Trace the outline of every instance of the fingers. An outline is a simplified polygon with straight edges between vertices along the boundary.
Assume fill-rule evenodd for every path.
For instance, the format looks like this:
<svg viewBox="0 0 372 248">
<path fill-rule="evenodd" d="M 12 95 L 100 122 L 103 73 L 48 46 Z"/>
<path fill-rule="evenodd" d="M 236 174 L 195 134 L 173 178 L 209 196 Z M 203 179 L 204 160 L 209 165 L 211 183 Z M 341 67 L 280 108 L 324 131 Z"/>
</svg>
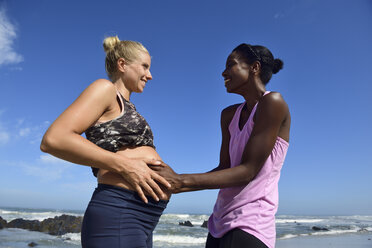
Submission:
<svg viewBox="0 0 372 248">
<path fill-rule="evenodd" d="M 140 162 L 137 164 L 138 168 L 132 172 L 128 173 L 124 176 L 132 185 L 137 192 L 140 198 L 147 204 L 148 202 L 146 195 L 151 196 L 154 200 L 158 201 L 166 197 L 166 196 L 161 188 L 163 184 L 168 190 L 171 186 L 165 179 L 149 168 L 153 168 L 158 167 L 159 171 L 161 168 L 162 161 L 153 159 L 144 159 L 137 162 Z"/>
<path fill-rule="evenodd" d="M 149 165 L 162 165 L 162 161 L 154 159 L 148 159 L 147 158 L 143 159 L 144 162 Z"/>
<path fill-rule="evenodd" d="M 161 160 L 153 159 L 148 159 L 146 158 L 142 160 L 149 166 L 153 165 L 153 166 L 155 165 L 156 166 L 169 167 L 169 165 L 168 165 Z"/>
<path fill-rule="evenodd" d="M 169 167 L 170 166 L 162 161 L 159 162 L 161 162 L 160 165 L 161 166 L 165 167 Z"/>
<path fill-rule="evenodd" d="M 161 176 L 155 173 L 153 173 L 152 176 L 153 179 L 162 184 L 167 188 L 169 189 L 171 188 L 171 184 L 165 179 Z"/>
<path fill-rule="evenodd" d="M 161 166 L 153 165 L 148 165 L 149 168 L 155 171 L 161 171 Z"/>
<path fill-rule="evenodd" d="M 135 187 L 136 190 L 141 199 L 147 204 L 148 202 L 147 198 L 142 190 L 142 188 L 137 184 Z"/>
<path fill-rule="evenodd" d="M 157 183 L 152 179 L 149 179 L 151 180 L 139 182 L 139 184 L 135 185 L 135 188 L 140 198 L 147 204 L 148 202 L 148 200 L 144 192 L 144 190 L 147 194 L 147 195 L 152 197 L 155 201 L 159 201 L 161 199 L 165 198 L 166 195 L 164 193 Z M 157 174 L 156 173 L 152 173 L 156 176 L 153 176 L 157 178 Z"/>
<path fill-rule="evenodd" d="M 153 180 L 149 181 L 148 183 L 152 189 L 154 193 L 155 195 L 156 193 L 157 198 L 152 197 L 156 200 L 159 201 L 159 197 L 160 199 L 164 199 L 166 195 L 165 194 L 161 188 L 160 189 L 159 185 Z"/>
<path fill-rule="evenodd" d="M 158 197 L 153 190 L 149 185 L 148 182 L 142 182 L 140 186 L 143 187 L 141 188 L 147 192 L 147 195 L 151 196 L 154 200 L 159 201 L 159 198 Z"/>
</svg>

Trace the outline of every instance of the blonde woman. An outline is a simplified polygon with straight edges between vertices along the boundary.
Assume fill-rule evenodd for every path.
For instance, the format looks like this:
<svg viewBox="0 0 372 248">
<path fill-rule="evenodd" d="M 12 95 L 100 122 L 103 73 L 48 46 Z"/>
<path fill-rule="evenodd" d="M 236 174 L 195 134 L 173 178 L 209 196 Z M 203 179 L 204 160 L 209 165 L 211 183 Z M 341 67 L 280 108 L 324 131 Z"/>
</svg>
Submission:
<svg viewBox="0 0 372 248">
<path fill-rule="evenodd" d="M 151 58 L 148 51 L 141 43 L 133 41 L 120 41 L 118 37 L 109 37 L 104 40 L 103 46 L 106 53 L 106 71 L 110 80 L 98 79 L 86 88 L 78 98 L 55 120 L 44 135 L 41 145 L 41 150 L 60 158 L 78 164 L 91 166 L 94 174 L 97 178 L 98 185 L 85 212 L 82 228 L 82 247 L 152 247 L 152 233 L 169 199 L 164 189 L 171 187 L 167 181 L 149 168 L 148 164 L 159 165 L 161 159 L 155 150 L 152 132 L 147 122 L 137 111 L 130 98 L 132 92 L 141 93 L 152 76 L 150 72 Z M 80 135 L 85 132 L 87 140 Z"/>
</svg>

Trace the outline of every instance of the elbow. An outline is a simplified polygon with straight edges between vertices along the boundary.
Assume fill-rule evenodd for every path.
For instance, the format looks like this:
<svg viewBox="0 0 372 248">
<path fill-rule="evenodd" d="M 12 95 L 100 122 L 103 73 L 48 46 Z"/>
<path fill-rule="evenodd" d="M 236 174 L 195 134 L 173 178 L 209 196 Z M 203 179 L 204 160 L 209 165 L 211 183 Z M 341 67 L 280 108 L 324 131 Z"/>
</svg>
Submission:
<svg viewBox="0 0 372 248">
<path fill-rule="evenodd" d="M 40 149 L 42 152 L 49 153 L 50 153 L 52 149 L 53 151 L 53 147 L 55 147 L 55 142 L 53 138 L 54 137 L 52 137 L 46 133 L 43 137 L 43 138 L 40 145 Z"/>
<path fill-rule="evenodd" d="M 241 179 L 240 183 L 241 185 L 245 185 L 249 184 L 252 180 L 254 180 L 259 172 L 259 170 L 251 170 L 253 169 L 249 166 L 243 166 L 242 170 L 240 176 L 241 174 Z"/>
</svg>

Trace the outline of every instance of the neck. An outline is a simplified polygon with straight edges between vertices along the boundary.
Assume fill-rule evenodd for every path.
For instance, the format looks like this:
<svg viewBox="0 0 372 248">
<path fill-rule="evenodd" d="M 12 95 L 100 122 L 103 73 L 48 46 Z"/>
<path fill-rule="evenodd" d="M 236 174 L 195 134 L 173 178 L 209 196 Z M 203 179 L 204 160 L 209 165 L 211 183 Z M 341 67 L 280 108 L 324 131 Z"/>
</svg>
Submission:
<svg viewBox="0 0 372 248">
<path fill-rule="evenodd" d="M 247 85 L 251 85 L 251 87 L 250 87 L 240 94 L 241 95 L 243 96 L 248 105 L 251 104 L 255 104 L 263 95 L 266 91 L 265 85 L 260 81 L 256 81 L 256 82 Z"/>
<path fill-rule="evenodd" d="M 128 101 L 130 101 L 130 97 L 132 92 L 126 88 L 124 83 L 120 77 L 119 79 L 118 79 L 114 82 L 113 82 L 118 91 L 119 91 L 124 98 Z"/>
</svg>

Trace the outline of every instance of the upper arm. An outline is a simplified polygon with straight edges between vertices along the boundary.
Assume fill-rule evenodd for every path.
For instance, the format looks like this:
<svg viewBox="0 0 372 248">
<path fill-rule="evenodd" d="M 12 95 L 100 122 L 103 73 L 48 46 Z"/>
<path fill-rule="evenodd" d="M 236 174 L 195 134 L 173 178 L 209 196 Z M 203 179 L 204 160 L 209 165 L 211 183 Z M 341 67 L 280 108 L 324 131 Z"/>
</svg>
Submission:
<svg viewBox="0 0 372 248">
<path fill-rule="evenodd" d="M 64 131 L 77 133 L 78 134 L 82 133 L 99 119 L 106 110 L 111 106 L 112 102 L 116 95 L 116 89 L 114 85 L 109 81 L 104 79 L 99 79 L 94 82 L 86 88 L 76 100 L 54 121 L 48 130 L 46 134 L 57 131 L 60 132 L 64 132 Z"/>
<path fill-rule="evenodd" d="M 281 95 L 278 93 L 270 93 L 263 98 L 258 105 L 255 116 L 255 123 L 252 132 L 244 150 L 242 158 L 242 165 L 248 165 L 252 168 L 255 176 L 258 173 L 272 151 L 279 133 L 280 128 L 288 113 L 288 107 Z"/>
<path fill-rule="evenodd" d="M 229 125 L 232 119 L 239 104 L 238 104 L 227 107 L 223 110 L 221 114 L 221 124 L 222 140 L 220 152 L 220 160 L 219 164 L 218 169 L 225 169 L 230 167 L 230 163 L 229 146 L 230 140 Z"/>
</svg>

